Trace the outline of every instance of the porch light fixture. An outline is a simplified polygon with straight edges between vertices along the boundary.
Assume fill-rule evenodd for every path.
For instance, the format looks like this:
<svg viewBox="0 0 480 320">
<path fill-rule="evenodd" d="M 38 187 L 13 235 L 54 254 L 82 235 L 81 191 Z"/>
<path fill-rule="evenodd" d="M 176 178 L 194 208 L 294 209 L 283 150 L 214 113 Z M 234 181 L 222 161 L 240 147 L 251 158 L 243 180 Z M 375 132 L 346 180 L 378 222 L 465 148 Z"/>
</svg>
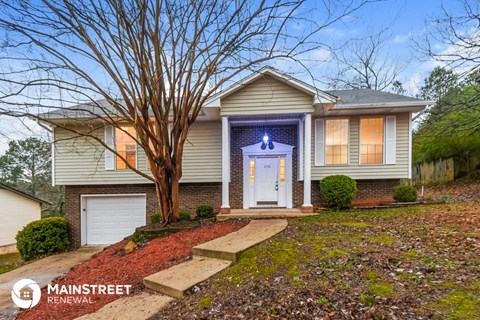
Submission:
<svg viewBox="0 0 480 320">
<path fill-rule="evenodd" d="M 274 145 L 272 141 L 269 141 L 269 137 L 267 133 L 265 132 L 263 137 L 263 141 L 261 147 L 262 150 L 265 150 L 267 146 L 271 151 L 274 147 Z"/>
<path fill-rule="evenodd" d="M 268 144 L 269 138 L 267 134 L 268 133 L 265 133 L 263 139 L 263 143 Z"/>
</svg>

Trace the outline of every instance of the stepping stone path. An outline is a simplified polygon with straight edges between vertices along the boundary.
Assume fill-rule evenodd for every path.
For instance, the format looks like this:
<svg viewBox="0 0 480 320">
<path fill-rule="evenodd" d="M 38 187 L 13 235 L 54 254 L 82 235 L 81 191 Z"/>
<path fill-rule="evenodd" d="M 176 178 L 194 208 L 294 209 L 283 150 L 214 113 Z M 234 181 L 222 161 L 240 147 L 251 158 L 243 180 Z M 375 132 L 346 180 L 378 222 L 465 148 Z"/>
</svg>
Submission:
<svg viewBox="0 0 480 320">
<path fill-rule="evenodd" d="M 193 248 L 193 259 L 144 278 L 145 287 L 162 294 L 154 294 L 145 292 L 135 296 L 125 297 L 108 304 L 96 312 L 76 319 L 95 319 L 99 320 L 116 319 L 146 319 L 158 312 L 175 298 L 181 299 L 186 291 L 228 267 L 237 260 L 240 253 L 251 247 L 264 241 L 285 229 L 289 223 L 284 219 L 272 219 L 268 220 L 252 220 L 248 225 L 237 231 L 200 245 Z"/>
</svg>

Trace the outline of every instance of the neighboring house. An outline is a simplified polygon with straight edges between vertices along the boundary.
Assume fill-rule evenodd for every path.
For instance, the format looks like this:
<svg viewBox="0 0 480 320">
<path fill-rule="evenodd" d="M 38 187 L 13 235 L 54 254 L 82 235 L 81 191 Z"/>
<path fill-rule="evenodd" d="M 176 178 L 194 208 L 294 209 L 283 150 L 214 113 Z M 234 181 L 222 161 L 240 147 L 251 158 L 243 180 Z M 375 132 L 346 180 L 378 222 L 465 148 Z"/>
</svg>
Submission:
<svg viewBox="0 0 480 320">
<path fill-rule="evenodd" d="M 350 90 L 322 91 L 271 68 L 264 68 L 242 80 L 235 85 L 213 96 L 203 108 L 190 132 L 183 160 L 183 175 L 180 188 L 182 209 L 193 210 L 198 204 L 207 203 L 226 213 L 233 209 L 262 208 L 266 207 L 297 208 L 309 213 L 321 202 L 318 181 L 329 175 L 344 174 L 357 180 L 359 189 L 357 201 L 392 201 L 392 188 L 403 178 L 411 178 L 412 113 L 422 111 L 430 102 L 394 94 L 370 90 Z M 154 186 L 151 182 L 127 169 L 125 165 L 92 139 L 76 138 L 67 130 L 56 127 L 53 173 L 55 185 L 65 185 L 66 216 L 71 226 L 74 246 L 101 243 L 112 243 L 133 232 L 135 227 L 146 223 L 148 216 L 158 210 Z M 112 127 L 101 125 L 101 119 L 91 120 L 91 115 L 81 110 L 96 111 L 94 106 L 80 105 L 78 111 L 54 112 L 49 115 L 51 120 L 69 124 L 79 130 L 92 130 L 94 122 L 102 126 L 93 132 L 124 154 L 133 166 L 148 173 L 148 165 L 145 155 L 127 135 Z"/>
<path fill-rule="evenodd" d="M 15 236 L 24 226 L 33 221 L 41 219 L 41 204 L 48 204 L 48 203 L 40 199 L 8 186 L 0 183 L 0 252 L 4 253 L 11 252 L 16 250 L 16 243 Z"/>
</svg>

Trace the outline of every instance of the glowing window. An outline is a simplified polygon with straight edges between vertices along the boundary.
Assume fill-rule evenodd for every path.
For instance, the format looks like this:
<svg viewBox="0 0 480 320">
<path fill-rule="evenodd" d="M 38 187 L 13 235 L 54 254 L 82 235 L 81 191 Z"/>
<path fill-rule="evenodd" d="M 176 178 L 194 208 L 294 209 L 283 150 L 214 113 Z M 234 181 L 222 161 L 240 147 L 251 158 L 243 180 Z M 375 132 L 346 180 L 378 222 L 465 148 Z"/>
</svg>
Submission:
<svg viewBox="0 0 480 320">
<path fill-rule="evenodd" d="M 252 159 L 250 161 L 250 182 L 253 183 L 254 183 L 255 177 L 254 178 L 255 172 L 255 161 L 256 160 Z"/>
<path fill-rule="evenodd" d="M 370 118 L 361 118 L 360 122 L 360 126 L 361 164 L 383 164 L 384 142 L 384 117 L 372 117 Z"/>
<path fill-rule="evenodd" d="M 285 180 L 285 159 L 280 159 L 280 182 L 284 182 Z"/>
<path fill-rule="evenodd" d="M 116 170 L 123 170 L 127 169 L 127 165 L 119 156 L 119 155 L 126 159 L 129 165 L 136 168 L 136 158 L 137 146 L 136 142 L 134 138 L 136 134 L 135 129 L 131 126 L 122 126 L 119 128 L 115 128 L 115 147 L 118 154 L 116 158 Z"/>
<path fill-rule="evenodd" d="M 348 145 L 349 119 L 327 119 L 326 122 L 326 165 L 344 165 L 348 164 Z"/>
</svg>

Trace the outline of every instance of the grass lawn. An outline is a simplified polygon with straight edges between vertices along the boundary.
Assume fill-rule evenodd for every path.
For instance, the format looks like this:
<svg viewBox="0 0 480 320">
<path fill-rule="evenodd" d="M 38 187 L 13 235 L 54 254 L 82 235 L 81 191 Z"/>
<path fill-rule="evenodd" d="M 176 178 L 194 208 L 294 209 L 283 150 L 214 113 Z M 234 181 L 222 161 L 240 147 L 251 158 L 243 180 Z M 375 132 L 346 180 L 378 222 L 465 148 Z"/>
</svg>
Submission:
<svg viewBox="0 0 480 320">
<path fill-rule="evenodd" d="M 24 263 L 19 253 L 10 253 L 6 254 L 1 254 L 0 257 L 0 274 L 2 274 L 10 271 L 17 268 L 23 264 Z"/>
<path fill-rule="evenodd" d="M 197 318 L 220 319 L 226 318 L 295 319 L 480 319 L 480 203 L 436 205 L 366 211 L 338 212 L 325 212 L 317 216 L 290 221 L 286 230 L 268 241 L 243 253 L 239 261 L 233 266 L 196 288 L 182 300 L 174 302 L 155 317 L 161 319 L 184 319 Z"/>
</svg>

